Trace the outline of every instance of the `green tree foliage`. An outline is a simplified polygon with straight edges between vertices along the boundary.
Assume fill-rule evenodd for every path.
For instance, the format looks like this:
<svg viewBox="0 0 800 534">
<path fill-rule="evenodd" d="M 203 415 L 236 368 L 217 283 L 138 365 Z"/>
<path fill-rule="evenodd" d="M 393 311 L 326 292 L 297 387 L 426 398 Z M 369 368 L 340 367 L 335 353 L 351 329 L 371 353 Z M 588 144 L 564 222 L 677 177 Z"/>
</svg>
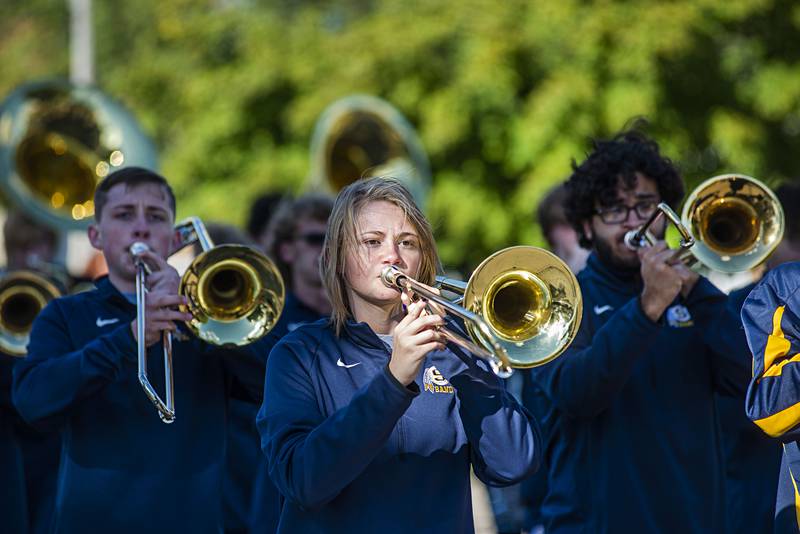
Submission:
<svg viewBox="0 0 800 534">
<path fill-rule="evenodd" d="M 639 115 L 650 120 L 649 131 L 681 167 L 690 187 L 705 178 L 728 170 L 749 174 L 772 184 L 798 175 L 795 159 L 800 144 L 800 54 L 800 6 L 788 0 L 696 0 L 611 2 L 555 1 L 410 0 L 286 1 L 95 0 L 94 7 L 98 85 L 127 105 L 139 118 L 160 149 L 162 171 L 175 182 L 182 212 L 242 224 L 251 198 L 264 189 L 302 191 L 309 166 L 308 148 L 315 121 L 328 103 L 352 93 L 371 93 L 392 102 L 417 128 L 431 160 L 435 181 L 428 207 L 446 265 L 471 267 L 495 249 L 517 243 L 542 244 L 532 213 L 544 191 L 570 174 L 570 160 L 583 158 L 591 137 L 608 137 Z M 67 74 L 68 12 L 65 1 L 7 0 L 0 7 L 0 92 L 30 79 Z"/>
</svg>

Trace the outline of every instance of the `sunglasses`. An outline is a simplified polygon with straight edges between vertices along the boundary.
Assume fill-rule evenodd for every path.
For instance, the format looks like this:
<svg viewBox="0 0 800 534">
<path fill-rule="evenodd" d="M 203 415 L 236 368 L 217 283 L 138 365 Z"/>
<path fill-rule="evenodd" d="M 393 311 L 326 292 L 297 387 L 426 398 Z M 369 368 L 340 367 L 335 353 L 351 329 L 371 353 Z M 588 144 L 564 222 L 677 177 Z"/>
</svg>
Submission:
<svg viewBox="0 0 800 534">
<path fill-rule="evenodd" d="M 325 238 L 325 233 L 307 233 L 305 234 L 301 234 L 295 237 L 298 240 L 302 240 L 307 244 L 311 246 L 322 246 L 324 242 Z"/>
</svg>

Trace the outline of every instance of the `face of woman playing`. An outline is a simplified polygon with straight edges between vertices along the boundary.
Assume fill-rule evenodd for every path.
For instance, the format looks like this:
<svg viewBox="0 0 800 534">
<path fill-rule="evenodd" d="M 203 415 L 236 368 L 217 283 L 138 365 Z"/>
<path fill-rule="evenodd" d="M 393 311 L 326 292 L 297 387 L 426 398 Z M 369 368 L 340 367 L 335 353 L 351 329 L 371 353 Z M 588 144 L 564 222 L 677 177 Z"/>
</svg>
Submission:
<svg viewBox="0 0 800 534">
<path fill-rule="evenodd" d="M 359 212 L 356 219 L 356 249 L 347 251 L 345 271 L 348 287 L 348 296 L 351 308 L 357 321 L 364 321 L 363 311 L 376 307 L 387 310 L 397 306 L 400 302 L 400 294 L 397 290 L 385 286 L 381 279 L 381 273 L 385 266 L 393 265 L 409 276 L 416 277 L 421 261 L 420 242 L 416 228 L 407 219 L 401 208 L 394 204 L 386 201 L 373 201 L 366 204 Z"/>
</svg>

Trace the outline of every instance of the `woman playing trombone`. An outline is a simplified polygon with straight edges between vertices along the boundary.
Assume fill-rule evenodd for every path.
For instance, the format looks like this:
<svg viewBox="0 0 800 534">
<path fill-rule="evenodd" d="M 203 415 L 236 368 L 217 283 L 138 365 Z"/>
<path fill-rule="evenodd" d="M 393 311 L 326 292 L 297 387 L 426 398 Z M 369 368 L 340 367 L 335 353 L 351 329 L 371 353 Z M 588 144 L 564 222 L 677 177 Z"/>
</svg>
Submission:
<svg viewBox="0 0 800 534">
<path fill-rule="evenodd" d="M 479 479 L 494 486 L 513 484 L 536 470 L 541 453 L 538 427 L 529 414 L 515 402 L 489 368 L 458 347 L 447 344 L 437 328 L 453 320 L 426 312 L 424 303 L 385 285 L 380 274 L 387 265 L 397 266 L 405 275 L 431 285 L 439 263 L 430 225 L 403 186 L 393 179 L 372 178 L 353 183 L 339 193 L 330 219 L 321 260 L 321 273 L 333 307 L 332 318 L 303 326 L 283 338 L 270 355 L 263 403 L 257 422 L 272 479 L 284 498 L 279 528 L 280 532 L 420 531 L 463 532 L 473 530 L 469 476 L 471 465 Z"/>
</svg>

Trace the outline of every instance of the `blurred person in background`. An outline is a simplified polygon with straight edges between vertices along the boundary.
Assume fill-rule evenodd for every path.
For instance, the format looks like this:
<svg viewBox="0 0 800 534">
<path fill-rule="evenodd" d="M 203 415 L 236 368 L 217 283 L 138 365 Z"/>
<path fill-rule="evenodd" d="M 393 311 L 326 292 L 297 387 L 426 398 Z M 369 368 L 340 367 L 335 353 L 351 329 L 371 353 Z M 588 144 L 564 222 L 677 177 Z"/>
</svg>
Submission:
<svg viewBox="0 0 800 534">
<path fill-rule="evenodd" d="M 550 250 L 566 263 L 575 275 L 582 270 L 590 253 L 589 250 L 580 246 L 578 235 L 573 226 L 567 219 L 565 212 L 565 202 L 568 195 L 565 183 L 560 183 L 548 191 L 540 201 L 537 210 L 537 220 Z"/>
<path fill-rule="evenodd" d="M 15 421 L 15 432 L 24 460 L 24 475 L 27 507 L 18 509 L 27 513 L 27 520 L 30 532 L 43 532 L 47 530 L 54 505 L 60 449 L 60 437 L 58 432 L 38 431 L 21 420 L 10 405 L 12 365 L 22 360 L 2 353 L 3 371 L 4 406 L 7 414 L 13 410 Z M 56 261 L 60 237 L 53 228 L 37 221 L 30 216 L 18 210 L 10 210 L 3 226 L 4 243 L 7 261 L 6 271 L 33 271 L 51 281 L 64 293 L 74 284 L 65 268 Z"/>
<path fill-rule="evenodd" d="M 22 357 L 10 355 L 0 350 L 0 471 L 4 472 L 3 491 L 0 497 L 0 510 L 5 528 L 10 532 L 42 532 L 46 527 L 53 505 L 60 444 L 58 432 L 38 432 L 22 421 L 12 403 L 11 392 L 13 367 L 22 361 Z M 44 275 L 41 269 L 53 270 L 58 244 L 58 235 L 52 228 L 36 221 L 25 213 L 12 209 L 8 213 L 3 226 L 4 245 L 7 262 L 2 277 L 13 271 L 36 271 Z M 3 312 L 2 322 L 14 321 L 15 317 L 7 317 L 7 308 L 1 308 Z M 65 286 L 65 272 L 59 271 L 58 285 Z"/>
<path fill-rule="evenodd" d="M 781 458 L 783 450 L 780 441 L 766 434 L 747 417 L 741 399 L 718 395 L 716 399 L 720 410 L 722 431 L 724 436 L 723 447 L 726 458 L 726 492 L 729 521 L 727 532 L 733 533 L 770 532 L 790 532 L 797 528 L 794 498 L 776 503 L 776 494 L 781 473 Z M 770 271 L 785 263 L 800 261 L 800 185 L 785 182 L 774 191 L 784 210 L 785 228 L 783 238 L 774 251 L 766 260 L 766 270 Z M 730 303 L 736 314 L 740 313 L 744 302 L 757 283 L 756 281 L 730 293 Z M 791 486 L 788 476 L 785 481 Z"/>
<path fill-rule="evenodd" d="M 728 307 L 727 296 L 702 277 L 671 261 L 674 253 L 663 243 L 664 218 L 649 228 L 658 240 L 654 246 L 631 250 L 624 243 L 625 234 L 642 226 L 661 201 L 676 207 L 684 193 L 683 181 L 671 161 L 660 153 L 658 144 L 636 131 L 626 131 L 609 140 L 594 140 L 592 151 L 580 165 L 575 163 L 567 185 L 566 215 L 578 234 L 580 245 L 592 251 L 585 268 L 577 275 L 583 297 L 583 318 L 576 339 L 562 356 L 529 372 L 541 392 L 540 403 L 532 410 L 541 421 L 546 442 L 547 492 L 541 511 L 547 534 L 566 532 L 616 533 L 723 532 L 725 527 L 724 466 L 714 392 L 728 392 L 742 398 L 750 373 L 748 355 L 737 317 Z"/>
<path fill-rule="evenodd" d="M 580 246 L 577 232 L 567 219 L 565 212 L 565 204 L 568 194 L 565 183 L 559 183 L 546 192 L 538 204 L 536 212 L 537 221 L 548 244 L 548 248 L 568 265 L 575 275 L 584 268 L 590 251 Z M 522 516 L 522 532 L 534 534 L 543 532 L 544 528 L 540 509 L 547 492 L 547 469 L 544 464 L 537 473 L 520 484 L 520 497 L 524 512 Z M 537 408 L 547 401 L 543 393 L 534 382 L 530 370 L 522 370 L 517 374 L 521 380 L 521 390 L 520 397 L 524 405 L 536 415 Z M 546 433 L 546 428 L 542 428 L 542 432 Z"/>
<path fill-rule="evenodd" d="M 250 238 L 262 252 L 267 252 L 268 241 L 269 237 L 268 228 L 271 220 L 283 200 L 289 198 L 282 193 L 276 192 L 265 192 L 256 198 L 251 204 L 246 226 L 246 231 Z"/>
<path fill-rule="evenodd" d="M 333 198 L 319 194 L 307 194 L 294 199 L 285 199 L 271 220 L 266 233 L 267 253 L 275 261 L 283 276 L 287 291 L 286 303 L 278 323 L 270 334 L 270 339 L 275 342 L 301 325 L 315 322 L 330 315 L 330 303 L 323 287 L 320 272 L 320 259 L 329 217 L 333 206 Z M 280 511 L 280 497 L 270 478 L 265 457 L 259 453 L 259 466 L 255 473 L 256 487 L 253 497 L 252 532 L 276 532 Z M 255 421 L 257 406 L 253 412 L 253 425 Z"/>
</svg>

